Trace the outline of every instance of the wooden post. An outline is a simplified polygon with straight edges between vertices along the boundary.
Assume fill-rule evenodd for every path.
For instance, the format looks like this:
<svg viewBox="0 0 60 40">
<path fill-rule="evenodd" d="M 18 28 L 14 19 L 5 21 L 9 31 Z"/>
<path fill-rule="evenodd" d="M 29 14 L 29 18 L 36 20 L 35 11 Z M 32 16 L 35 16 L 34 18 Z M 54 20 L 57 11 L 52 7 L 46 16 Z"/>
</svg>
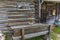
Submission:
<svg viewBox="0 0 60 40">
<path fill-rule="evenodd" d="M 48 39 L 51 40 L 51 25 L 49 25 L 48 30 L 49 30 L 48 35 Z"/>
<path fill-rule="evenodd" d="M 24 40 L 24 29 L 21 29 L 21 40 Z"/>
</svg>

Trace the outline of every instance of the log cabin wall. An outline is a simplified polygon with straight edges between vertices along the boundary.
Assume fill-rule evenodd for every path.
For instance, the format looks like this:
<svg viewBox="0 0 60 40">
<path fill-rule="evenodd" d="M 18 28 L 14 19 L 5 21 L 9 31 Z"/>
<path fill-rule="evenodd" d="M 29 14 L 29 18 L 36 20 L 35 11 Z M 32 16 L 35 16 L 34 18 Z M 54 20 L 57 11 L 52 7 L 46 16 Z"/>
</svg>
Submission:
<svg viewBox="0 0 60 40">
<path fill-rule="evenodd" d="M 0 25 L 2 25 L 6 26 L 7 25 L 12 26 L 16 25 L 14 26 L 19 25 L 24 25 L 31 24 L 35 23 L 35 11 L 34 4 L 34 0 L 0 0 L 0 13 L 1 19 L 0 17 L 1 21 L 0 19 L 1 23 L 0 21 L 1 24 Z M 3 17 L 3 18 L 2 19 L 2 17 Z"/>
</svg>

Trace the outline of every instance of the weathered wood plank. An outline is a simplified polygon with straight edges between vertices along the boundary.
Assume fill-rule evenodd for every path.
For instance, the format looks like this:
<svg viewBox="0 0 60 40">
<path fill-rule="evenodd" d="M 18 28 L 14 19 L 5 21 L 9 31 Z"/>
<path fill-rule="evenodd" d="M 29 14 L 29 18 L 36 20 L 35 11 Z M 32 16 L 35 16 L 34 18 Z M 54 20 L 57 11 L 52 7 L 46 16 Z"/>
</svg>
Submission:
<svg viewBox="0 0 60 40">
<path fill-rule="evenodd" d="M 20 26 L 18 28 L 15 26 L 15 28 L 13 28 L 14 30 L 18 32 L 15 32 L 15 34 L 14 34 L 16 37 L 17 33 L 21 33 L 20 28 L 22 28 L 23 27 L 24 30 L 24 33 L 26 36 L 27 34 L 31 34 L 31 33 L 38 33 L 39 32 L 47 31 L 48 30 L 49 32 L 48 27 L 49 27 L 49 25 L 41 25 L 41 24 L 40 25 L 31 25 L 29 26 L 29 25 L 25 25 L 26 27 L 22 26 L 20 27 Z M 21 34 L 18 34 L 21 35 Z M 11 27 L 12 28 L 12 27 Z M 19 31 L 19 32 L 18 31 Z"/>
<path fill-rule="evenodd" d="M 41 32 L 33 33 L 24 35 L 24 39 L 26 39 L 39 36 L 44 35 L 48 33 L 48 31 L 43 31 Z M 16 36 L 14 37 L 13 35 L 13 39 L 21 38 L 21 36 Z"/>
</svg>

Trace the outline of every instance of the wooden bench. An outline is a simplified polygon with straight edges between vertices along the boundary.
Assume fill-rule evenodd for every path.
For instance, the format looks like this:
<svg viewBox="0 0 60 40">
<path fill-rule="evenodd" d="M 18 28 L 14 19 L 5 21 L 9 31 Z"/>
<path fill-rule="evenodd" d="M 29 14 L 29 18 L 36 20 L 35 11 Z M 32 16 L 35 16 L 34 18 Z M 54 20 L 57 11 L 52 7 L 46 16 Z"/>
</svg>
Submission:
<svg viewBox="0 0 60 40">
<path fill-rule="evenodd" d="M 46 24 L 35 24 L 31 25 L 26 25 L 20 26 L 16 26 L 10 27 L 14 30 L 13 39 L 14 37 L 18 37 L 23 38 L 20 40 L 22 40 L 34 37 L 45 35 L 49 35 L 50 31 L 50 26 Z"/>
</svg>

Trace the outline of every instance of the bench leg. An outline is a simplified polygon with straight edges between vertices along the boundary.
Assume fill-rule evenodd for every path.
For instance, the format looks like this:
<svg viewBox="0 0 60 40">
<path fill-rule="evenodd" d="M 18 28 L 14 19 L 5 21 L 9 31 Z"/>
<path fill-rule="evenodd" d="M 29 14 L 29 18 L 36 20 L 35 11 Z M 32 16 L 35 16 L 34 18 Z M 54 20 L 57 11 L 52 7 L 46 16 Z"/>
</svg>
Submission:
<svg viewBox="0 0 60 40">
<path fill-rule="evenodd" d="M 21 29 L 21 40 L 24 40 L 24 29 Z"/>
</svg>

